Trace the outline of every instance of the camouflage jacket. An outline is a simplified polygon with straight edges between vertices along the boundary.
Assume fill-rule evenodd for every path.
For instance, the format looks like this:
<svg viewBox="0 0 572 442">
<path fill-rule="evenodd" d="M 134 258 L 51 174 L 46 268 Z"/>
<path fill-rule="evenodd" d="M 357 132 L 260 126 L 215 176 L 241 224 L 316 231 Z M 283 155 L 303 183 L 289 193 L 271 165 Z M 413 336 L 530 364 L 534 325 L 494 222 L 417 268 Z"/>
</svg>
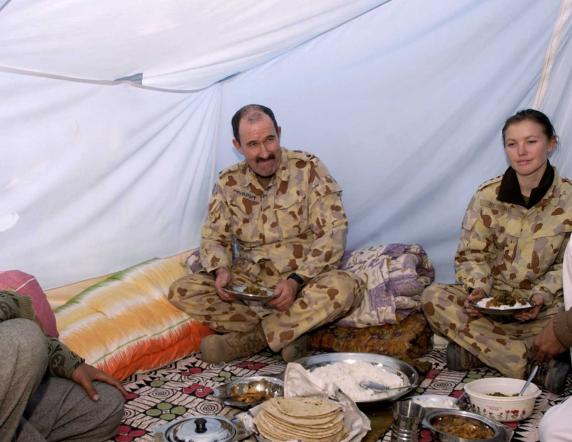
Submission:
<svg viewBox="0 0 572 442">
<path fill-rule="evenodd" d="M 56 338 L 46 337 L 46 343 L 48 350 L 48 370 L 51 375 L 66 378 L 70 378 L 73 372 L 84 360 L 70 350 Z M 34 315 L 31 300 L 28 296 L 21 296 L 15 293 L 7 291 L 0 291 L 0 323 L 11 319 L 20 318 L 34 320 Z"/>
<path fill-rule="evenodd" d="M 482 288 L 490 296 L 504 292 L 517 293 L 528 299 L 535 294 L 542 295 L 546 306 L 552 305 L 556 297 L 562 299 L 562 265 L 564 253 L 572 228 L 572 181 L 562 178 L 555 171 L 552 184 L 539 202 L 529 209 L 520 205 L 502 202 L 497 199 L 502 177 L 498 177 L 483 184 L 471 200 L 462 223 L 461 237 L 455 258 L 456 274 L 457 280 L 468 289 Z"/>
<path fill-rule="evenodd" d="M 344 252 L 348 223 L 341 201 L 341 189 L 320 160 L 314 155 L 282 148 L 281 163 L 269 187 L 265 189 L 260 185 L 256 177 L 247 164 L 243 161 L 221 172 L 214 189 L 209 205 L 207 218 L 202 230 L 201 253 L 201 264 L 207 272 L 222 267 L 231 269 L 233 239 L 237 242 L 239 259 L 255 263 L 269 259 L 280 273 L 296 272 L 307 278 L 312 278 L 324 271 L 337 267 Z"/>
</svg>

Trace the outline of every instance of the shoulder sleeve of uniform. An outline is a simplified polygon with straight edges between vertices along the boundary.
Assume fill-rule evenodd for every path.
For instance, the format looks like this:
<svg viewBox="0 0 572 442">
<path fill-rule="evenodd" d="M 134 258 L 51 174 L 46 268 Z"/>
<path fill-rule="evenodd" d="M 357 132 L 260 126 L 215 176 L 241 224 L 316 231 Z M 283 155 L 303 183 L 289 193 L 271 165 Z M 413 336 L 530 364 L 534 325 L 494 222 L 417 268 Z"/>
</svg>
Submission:
<svg viewBox="0 0 572 442">
<path fill-rule="evenodd" d="M 478 191 L 484 190 L 496 184 L 500 184 L 502 180 L 503 176 L 501 175 L 496 177 L 495 177 L 484 182 L 480 185 L 479 186 L 477 190 Z"/>
<path fill-rule="evenodd" d="M 316 156 L 311 154 L 307 154 L 307 159 L 311 164 L 310 182 L 312 187 L 317 194 L 322 196 L 334 193 L 341 193 L 342 189 L 330 173 L 324 163 Z"/>
</svg>

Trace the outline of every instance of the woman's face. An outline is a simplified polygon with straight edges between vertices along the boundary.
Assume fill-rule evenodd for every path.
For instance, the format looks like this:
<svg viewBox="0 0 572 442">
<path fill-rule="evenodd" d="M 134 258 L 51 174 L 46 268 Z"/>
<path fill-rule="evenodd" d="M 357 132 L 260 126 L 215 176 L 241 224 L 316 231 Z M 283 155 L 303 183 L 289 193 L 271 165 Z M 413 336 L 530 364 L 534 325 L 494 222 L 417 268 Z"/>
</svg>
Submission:
<svg viewBox="0 0 572 442">
<path fill-rule="evenodd" d="M 545 133 L 542 125 L 530 120 L 524 120 L 507 126 L 504 140 L 505 150 L 511 166 L 516 172 L 519 177 L 537 177 L 539 182 L 546 168 L 546 163 L 549 153 L 555 149 L 557 143 L 556 138 L 549 139 Z"/>
</svg>

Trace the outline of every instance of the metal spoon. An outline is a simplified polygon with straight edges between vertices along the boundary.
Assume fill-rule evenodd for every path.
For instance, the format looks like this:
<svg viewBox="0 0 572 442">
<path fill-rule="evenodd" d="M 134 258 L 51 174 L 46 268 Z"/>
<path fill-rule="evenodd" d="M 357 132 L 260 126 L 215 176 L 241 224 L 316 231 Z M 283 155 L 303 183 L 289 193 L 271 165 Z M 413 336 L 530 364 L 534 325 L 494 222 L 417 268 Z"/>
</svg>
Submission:
<svg viewBox="0 0 572 442">
<path fill-rule="evenodd" d="M 359 383 L 360 387 L 367 389 L 371 389 L 383 392 L 388 391 L 393 391 L 407 389 L 411 389 L 416 387 L 416 385 L 410 385 L 398 387 L 390 387 L 386 385 L 370 381 L 366 381 Z"/>
<path fill-rule="evenodd" d="M 518 395 L 519 396 L 523 396 L 525 392 L 531 383 L 539 368 L 539 364 L 535 364 L 530 373 L 524 385 Z"/>
</svg>

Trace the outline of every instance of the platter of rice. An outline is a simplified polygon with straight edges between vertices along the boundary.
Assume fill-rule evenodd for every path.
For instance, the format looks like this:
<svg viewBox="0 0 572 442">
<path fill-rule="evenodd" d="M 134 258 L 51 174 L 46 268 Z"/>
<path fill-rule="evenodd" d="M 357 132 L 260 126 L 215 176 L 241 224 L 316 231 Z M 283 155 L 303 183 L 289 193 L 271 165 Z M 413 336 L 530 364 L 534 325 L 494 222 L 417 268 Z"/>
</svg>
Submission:
<svg viewBox="0 0 572 442">
<path fill-rule="evenodd" d="M 315 396 L 308 397 L 272 398 L 262 404 L 254 419 L 255 424 L 258 432 L 257 439 L 263 441 L 283 442 L 295 440 L 318 442 L 339 442 L 347 437 L 348 432 L 344 425 L 344 414 L 341 405 L 329 399 Z"/>
<path fill-rule="evenodd" d="M 309 371 L 321 379 L 334 384 L 355 402 L 362 403 L 385 401 L 393 401 L 406 394 L 418 386 L 419 376 L 416 370 L 408 364 L 398 359 L 382 355 L 367 353 L 326 353 L 303 358 L 296 361 Z M 365 388 L 363 384 L 372 382 L 386 386 L 389 390 L 385 391 L 369 388 Z"/>
</svg>

